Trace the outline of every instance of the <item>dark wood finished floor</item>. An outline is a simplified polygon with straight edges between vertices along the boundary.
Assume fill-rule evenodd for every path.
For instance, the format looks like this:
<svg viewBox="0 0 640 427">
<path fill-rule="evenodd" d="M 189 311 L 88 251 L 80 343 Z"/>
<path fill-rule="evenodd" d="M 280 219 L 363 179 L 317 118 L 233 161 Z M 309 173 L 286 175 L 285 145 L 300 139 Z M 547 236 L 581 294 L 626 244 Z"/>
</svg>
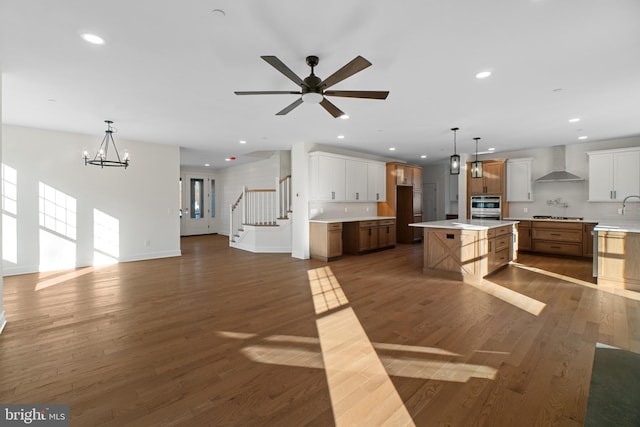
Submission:
<svg viewBox="0 0 640 427">
<path fill-rule="evenodd" d="M 570 263 L 550 257 L 521 256 L 520 263 L 578 278 L 573 282 L 514 265 L 503 268 L 477 287 L 422 275 L 422 245 L 400 245 L 394 249 L 325 263 L 313 260 L 297 260 L 282 254 L 254 254 L 228 248 L 228 240 L 221 235 L 183 238 L 183 257 L 120 264 L 102 268 L 4 278 L 4 303 L 8 323 L 0 338 L 0 403 L 70 403 L 72 426 L 123 425 L 250 426 L 416 425 L 421 426 L 582 426 L 585 414 L 595 342 L 640 352 L 640 302 L 634 293 L 618 295 L 589 286 L 590 261 L 574 260 Z M 341 335 L 367 341 L 349 354 L 350 343 L 340 344 Z M 367 352 L 363 359 L 384 365 L 383 375 L 354 359 Z M 321 295 L 310 283 L 319 273 L 327 275 Z"/>
</svg>

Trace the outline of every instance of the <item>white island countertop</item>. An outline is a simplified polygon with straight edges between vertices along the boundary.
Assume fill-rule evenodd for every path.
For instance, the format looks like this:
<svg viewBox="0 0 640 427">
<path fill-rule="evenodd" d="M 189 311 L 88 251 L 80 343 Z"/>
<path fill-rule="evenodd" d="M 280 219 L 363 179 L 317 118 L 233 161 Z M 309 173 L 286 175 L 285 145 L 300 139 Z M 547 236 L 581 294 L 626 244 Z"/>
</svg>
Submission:
<svg viewBox="0 0 640 427">
<path fill-rule="evenodd" d="M 517 224 L 518 220 L 492 220 L 470 219 L 458 220 L 460 219 L 453 219 L 451 220 L 445 220 L 426 222 L 415 223 L 409 224 L 409 226 L 427 228 L 436 228 L 470 230 L 486 230 L 503 226 Z"/>
<path fill-rule="evenodd" d="M 615 231 L 631 233 L 640 233 L 640 219 L 608 219 L 604 220 L 600 220 L 594 228 L 594 231 Z"/>
</svg>

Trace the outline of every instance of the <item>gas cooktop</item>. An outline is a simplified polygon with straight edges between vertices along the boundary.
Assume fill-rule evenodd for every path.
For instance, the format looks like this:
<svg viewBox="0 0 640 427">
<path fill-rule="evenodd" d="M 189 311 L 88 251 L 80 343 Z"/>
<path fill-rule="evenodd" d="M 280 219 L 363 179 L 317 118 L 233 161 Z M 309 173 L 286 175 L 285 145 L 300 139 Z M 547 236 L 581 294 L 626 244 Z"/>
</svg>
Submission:
<svg viewBox="0 0 640 427">
<path fill-rule="evenodd" d="M 533 215 L 533 219 L 540 219 L 561 220 L 571 220 L 580 221 L 584 219 L 583 217 L 570 217 L 560 216 L 540 215 Z"/>
</svg>

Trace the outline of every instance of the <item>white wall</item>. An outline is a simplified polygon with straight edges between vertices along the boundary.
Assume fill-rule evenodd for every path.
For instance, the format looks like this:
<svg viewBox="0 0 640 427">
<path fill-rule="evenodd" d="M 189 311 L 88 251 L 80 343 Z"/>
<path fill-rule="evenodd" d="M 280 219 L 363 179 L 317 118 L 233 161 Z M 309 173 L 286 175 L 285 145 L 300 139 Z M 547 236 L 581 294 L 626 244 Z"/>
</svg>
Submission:
<svg viewBox="0 0 640 427">
<path fill-rule="evenodd" d="M 110 251 L 120 262 L 180 255 L 178 201 L 179 147 L 130 141 L 113 135 L 119 150 L 127 149 L 132 157 L 128 169 L 85 166 L 80 154 L 86 149 L 90 154 L 98 148 L 104 134 L 86 135 L 3 125 L 3 162 L 17 171 L 17 258 L 14 263 L 3 259 L 4 274 L 18 274 L 48 269 L 90 265 L 94 263 L 95 246 L 94 208 L 111 217 L 120 233 L 110 233 L 109 242 L 118 246 Z M 40 226 L 39 189 L 42 183 L 75 200 L 77 212 L 74 218 L 66 220 L 71 226 L 74 220 L 77 228 L 75 238 L 64 236 Z"/>
</svg>

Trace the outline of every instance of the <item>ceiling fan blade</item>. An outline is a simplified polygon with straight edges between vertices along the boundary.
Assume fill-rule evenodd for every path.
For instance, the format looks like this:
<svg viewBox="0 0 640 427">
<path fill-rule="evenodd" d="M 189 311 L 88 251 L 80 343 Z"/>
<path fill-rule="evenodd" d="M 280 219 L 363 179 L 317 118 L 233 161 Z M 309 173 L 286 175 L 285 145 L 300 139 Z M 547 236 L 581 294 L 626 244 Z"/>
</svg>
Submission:
<svg viewBox="0 0 640 427">
<path fill-rule="evenodd" d="M 372 65 L 370 62 L 361 56 L 358 56 L 345 65 L 323 81 L 321 84 L 324 89 L 328 88 L 343 80 Z"/>
<path fill-rule="evenodd" d="M 299 91 L 235 91 L 234 93 L 237 95 L 265 95 L 284 94 L 301 94 L 301 92 Z"/>
<path fill-rule="evenodd" d="M 280 60 L 275 56 L 261 56 L 261 58 L 271 65 L 291 80 L 298 85 L 301 86 L 304 84 L 303 80 L 297 75 Z"/>
<path fill-rule="evenodd" d="M 326 98 L 322 98 L 324 99 L 319 104 L 326 109 L 334 118 L 338 118 L 344 115 L 345 113 L 328 100 Z"/>
<path fill-rule="evenodd" d="M 299 98 L 291 104 L 276 114 L 277 115 L 285 115 L 295 108 L 302 104 L 303 102 L 302 98 Z"/>
<path fill-rule="evenodd" d="M 327 90 L 329 91 L 324 91 L 324 95 L 329 96 L 345 97 L 356 98 L 379 99 L 383 100 L 386 99 L 389 93 L 388 91 L 353 91 L 331 90 Z"/>
</svg>

